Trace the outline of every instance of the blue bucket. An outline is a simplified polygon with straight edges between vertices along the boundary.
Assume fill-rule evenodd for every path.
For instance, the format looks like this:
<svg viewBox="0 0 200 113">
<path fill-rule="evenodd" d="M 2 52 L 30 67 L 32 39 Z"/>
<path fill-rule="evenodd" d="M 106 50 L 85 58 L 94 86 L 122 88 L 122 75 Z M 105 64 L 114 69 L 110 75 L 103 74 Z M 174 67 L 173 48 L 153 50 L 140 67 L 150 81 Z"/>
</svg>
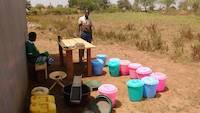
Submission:
<svg viewBox="0 0 200 113">
<path fill-rule="evenodd" d="M 158 84 L 158 80 L 153 77 L 146 76 L 148 77 L 145 77 L 141 79 L 144 83 L 144 97 L 151 98 L 155 97 L 156 95 L 156 88 Z"/>
<path fill-rule="evenodd" d="M 98 59 L 100 59 L 104 61 L 104 67 L 106 65 L 107 55 L 103 54 L 99 54 L 95 57 Z"/>
<path fill-rule="evenodd" d="M 103 60 L 99 59 L 95 59 L 91 61 L 92 65 L 92 70 L 94 75 L 101 75 L 103 71 L 104 64 Z"/>
</svg>

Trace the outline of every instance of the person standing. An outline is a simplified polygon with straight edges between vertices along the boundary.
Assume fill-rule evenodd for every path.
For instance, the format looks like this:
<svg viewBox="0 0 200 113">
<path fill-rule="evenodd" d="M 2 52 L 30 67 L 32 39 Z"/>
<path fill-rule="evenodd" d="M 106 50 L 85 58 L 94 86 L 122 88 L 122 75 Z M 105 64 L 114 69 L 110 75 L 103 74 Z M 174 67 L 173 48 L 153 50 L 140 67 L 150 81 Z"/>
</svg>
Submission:
<svg viewBox="0 0 200 113">
<path fill-rule="evenodd" d="M 92 32 L 92 27 L 93 27 L 91 19 L 89 17 L 90 13 L 89 10 L 85 10 L 85 12 L 84 16 L 80 17 L 78 21 L 78 26 L 79 36 L 84 40 L 90 43 L 91 43 L 93 39 Z M 79 52 L 79 58 L 81 62 L 84 56 L 84 49 L 81 49 Z"/>
</svg>

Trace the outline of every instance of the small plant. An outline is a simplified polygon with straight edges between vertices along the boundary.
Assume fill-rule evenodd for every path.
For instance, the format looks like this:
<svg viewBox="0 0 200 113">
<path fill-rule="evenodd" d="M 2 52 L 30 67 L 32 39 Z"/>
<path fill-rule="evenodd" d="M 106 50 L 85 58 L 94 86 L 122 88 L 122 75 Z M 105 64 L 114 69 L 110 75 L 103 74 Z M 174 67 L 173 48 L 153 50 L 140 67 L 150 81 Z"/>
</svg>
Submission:
<svg viewBox="0 0 200 113">
<path fill-rule="evenodd" d="M 200 41 L 200 33 L 197 33 L 197 40 Z"/>
<path fill-rule="evenodd" d="M 124 29 L 128 31 L 135 31 L 136 29 L 134 24 L 130 23 L 126 25 L 125 25 Z"/>
<path fill-rule="evenodd" d="M 196 42 L 198 43 L 192 45 L 191 48 L 192 50 L 191 55 L 193 60 L 196 61 L 200 61 L 200 42 Z"/>
<path fill-rule="evenodd" d="M 173 55 L 173 57 L 172 55 L 173 59 L 177 59 L 177 58 L 182 56 L 184 52 L 184 43 L 183 38 L 174 38 L 172 42 L 174 48 Z"/>
<path fill-rule="evenodd" d="M 192 40 L 194 37 L 194 35 L 191 28 L 186 26 L 185 26 L 181 29 L 180 34 L 182 38 Z"/>
</svg>

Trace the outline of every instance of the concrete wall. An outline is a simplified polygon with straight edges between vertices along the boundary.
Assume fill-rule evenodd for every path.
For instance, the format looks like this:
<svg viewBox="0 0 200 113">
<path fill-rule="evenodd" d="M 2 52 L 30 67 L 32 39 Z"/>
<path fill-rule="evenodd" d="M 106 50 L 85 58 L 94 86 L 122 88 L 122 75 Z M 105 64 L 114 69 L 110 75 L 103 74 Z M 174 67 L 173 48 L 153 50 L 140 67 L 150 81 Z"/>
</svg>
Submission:
<svg viewBox="0 0 200 113">
<path fill-rule="evenodd" d="M 25 113 L 24 110 L 25 100 L 27 92 L 28 82 L 26 63 L 25 48 L 25 40 L 27 32 L 26 29 L 25 7 L 25 0 L 0 0 L 0 113 Z"/>
</svg>

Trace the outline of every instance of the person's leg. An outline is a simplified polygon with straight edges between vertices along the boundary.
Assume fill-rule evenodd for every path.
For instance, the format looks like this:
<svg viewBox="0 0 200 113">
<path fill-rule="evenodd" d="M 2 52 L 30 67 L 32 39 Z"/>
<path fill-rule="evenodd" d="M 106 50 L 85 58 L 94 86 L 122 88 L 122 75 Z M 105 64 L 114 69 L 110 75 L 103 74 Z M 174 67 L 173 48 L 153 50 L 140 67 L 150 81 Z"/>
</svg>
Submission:
<svg viewBox="0 0 200 113">
<path fill-rule="evenodd" d="M 79 62 L 82 62 L 84 57 L 84 49 L 79 49 Z"/>
</svg>

